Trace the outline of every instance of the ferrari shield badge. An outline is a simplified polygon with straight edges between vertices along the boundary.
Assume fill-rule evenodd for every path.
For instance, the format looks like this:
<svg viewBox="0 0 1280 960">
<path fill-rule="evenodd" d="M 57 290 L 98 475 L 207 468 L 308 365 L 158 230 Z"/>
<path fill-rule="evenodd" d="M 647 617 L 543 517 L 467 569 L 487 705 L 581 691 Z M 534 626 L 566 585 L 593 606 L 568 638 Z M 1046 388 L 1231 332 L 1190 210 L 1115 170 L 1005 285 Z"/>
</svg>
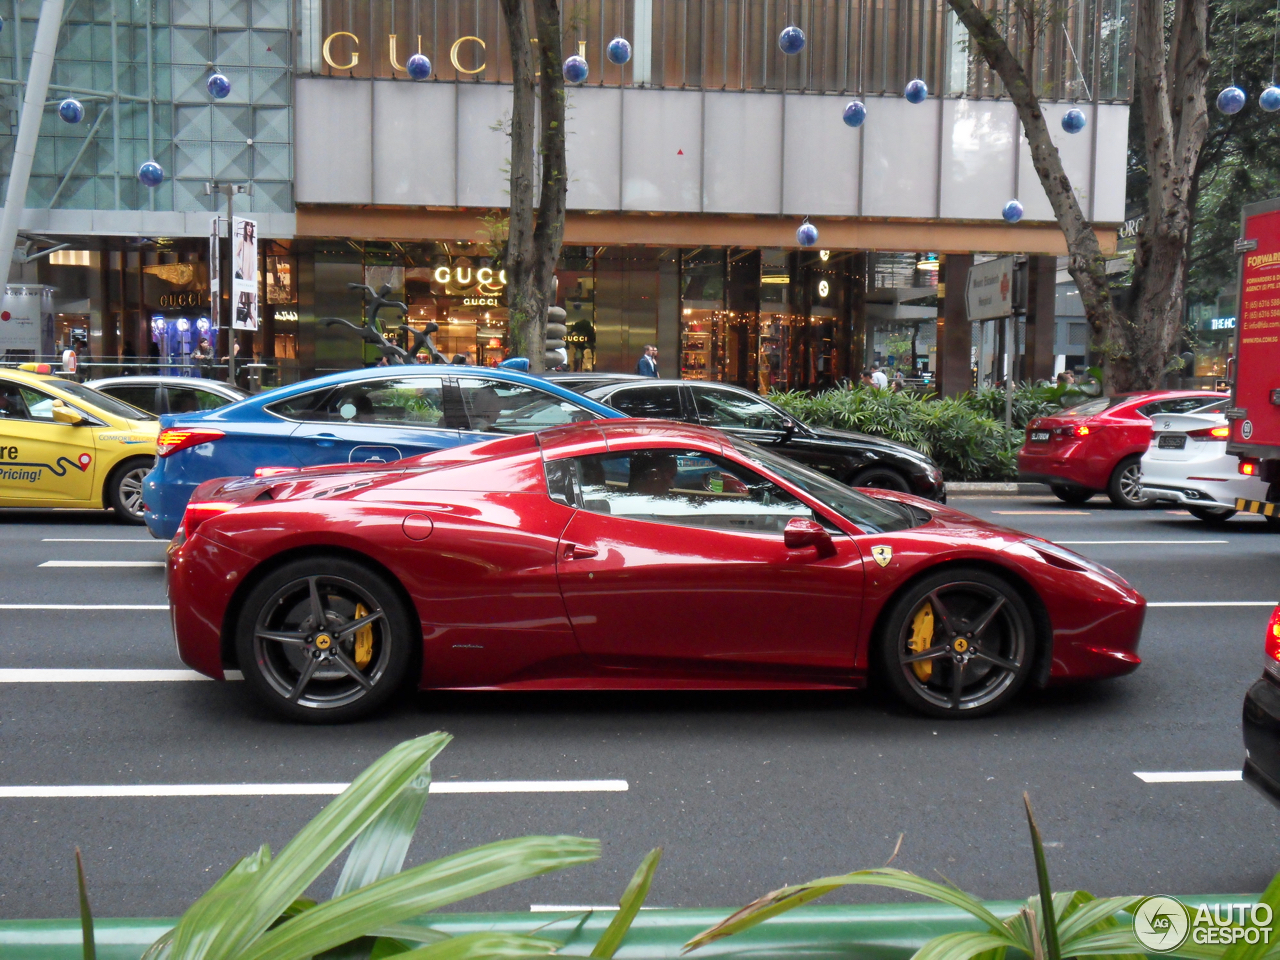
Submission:
<svg viewBox="0 0 1280 960">
<path fill-rule="evenodd" d="M 888 545 L 876 545 L 871 548 L 871 553 L 876 562 L 882 567 L 886 567 L 891 560 L 893 553 L 892 547 Z"/>
</svg>

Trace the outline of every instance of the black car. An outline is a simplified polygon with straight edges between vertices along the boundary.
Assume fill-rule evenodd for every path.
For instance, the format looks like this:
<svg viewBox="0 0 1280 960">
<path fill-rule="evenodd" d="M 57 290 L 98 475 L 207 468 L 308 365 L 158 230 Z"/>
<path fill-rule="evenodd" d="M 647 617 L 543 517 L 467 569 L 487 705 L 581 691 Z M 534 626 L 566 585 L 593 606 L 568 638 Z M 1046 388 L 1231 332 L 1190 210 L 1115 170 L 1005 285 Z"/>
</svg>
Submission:
<svg viewBox="0 0 1280 960">
<path fill-rule="evenodd" d="M 1267 627 L 1263 676 L 1250 687 L 1244 701 L 1242 725 L 1246 757 L 1242 777 L 1280 807 L 1280 605 L 1273 612 Z"/>
<path fill-rule="evenodd" d="M 603 375 L 572 374 L 554 378 L 557 382 L 632 416 L 673 420 L 714 427 L 734 436 L 754 442 L 821 471 L 848 485 L 879 488 L 911 493 L 945 503 L 945 485 L 940 469 L 926 456 L 905 445 L 860 433 L 803 425 L 780 408 L 743 388 L 719 383 L 666 380 L 618 375 L 602 383 Z"/>
</svg>

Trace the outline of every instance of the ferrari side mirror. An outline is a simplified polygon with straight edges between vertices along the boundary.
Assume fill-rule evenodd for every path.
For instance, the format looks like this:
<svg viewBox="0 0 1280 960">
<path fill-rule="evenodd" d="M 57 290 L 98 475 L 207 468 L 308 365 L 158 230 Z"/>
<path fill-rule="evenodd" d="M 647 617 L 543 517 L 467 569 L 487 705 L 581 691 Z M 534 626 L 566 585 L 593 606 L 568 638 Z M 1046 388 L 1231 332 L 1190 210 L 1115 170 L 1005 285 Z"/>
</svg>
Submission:
<svg viewBox="0 0 1280 960">
<path fill-rule="evenodd" d="M 789 549 L 803 549 L 811 546 L 817 548 L 819 558 L 835 556 L 837 551 L 830 535 L 822 525 L 812 520 L 798 517 L 790 520 L 784 529 L 784 544 Z"/>
</svg>

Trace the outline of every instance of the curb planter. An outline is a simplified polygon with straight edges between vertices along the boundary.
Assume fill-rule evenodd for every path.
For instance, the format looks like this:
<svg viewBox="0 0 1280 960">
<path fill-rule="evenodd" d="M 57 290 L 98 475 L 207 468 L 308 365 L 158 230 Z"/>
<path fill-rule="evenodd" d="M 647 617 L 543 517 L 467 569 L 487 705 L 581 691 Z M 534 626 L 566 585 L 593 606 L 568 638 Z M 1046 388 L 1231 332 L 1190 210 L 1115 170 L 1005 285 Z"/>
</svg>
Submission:
<svg viewBox="0 0 1280 960">
<path fill-rule="evenodd" d="M 807 906 L 768 921 L 759 926 L 691 953 L 690 958 L 748 957 L 757 960 L 891 960 L 906 960 L 926 941 L 943 933 L 982 929 L 974 919 L 962 911 L 935 904 Z M 462 914 L 432 915 L 428 925 L 453 935 L 484 931 L 524 933 L 543 925 L 539 936 L 564 942 L 557 956 L 586 957 L 613 915 L 613 911 L 596 911 L 588 916 L 568 913 L 561 921 L 549 913 Z M 639 914 L 618 953 L 618 960 L 679 958 L 683 943 L 731 913 L 733 908 L 716 909 L 646 909 Z M 83 960 L 79 919 L 0 921 L 0 960 Z M 173 919 L 96 919 L 94 928 L 98 960 L 138 960 L 147 946 L 173 925 Z M 1186 904 L 1253 904 L 1256 896 L 1180 896 Z M 1010 917 L 1025 905 L 1020 901 L 998 901 L 985 904 L 999 919 Z"/>
</svg>

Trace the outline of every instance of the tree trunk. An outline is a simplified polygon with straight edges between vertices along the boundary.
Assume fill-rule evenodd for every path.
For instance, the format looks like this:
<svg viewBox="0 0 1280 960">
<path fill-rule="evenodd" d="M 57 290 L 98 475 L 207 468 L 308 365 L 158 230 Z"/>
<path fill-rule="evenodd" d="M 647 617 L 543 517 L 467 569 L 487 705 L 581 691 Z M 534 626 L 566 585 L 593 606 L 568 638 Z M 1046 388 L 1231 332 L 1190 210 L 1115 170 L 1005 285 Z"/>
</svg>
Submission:
<svg viewBox="0 0 1280 960">
<path fill-rule="evenodd" d="M 1138 0 L 1135 4 L 1136 66 L 1152 179 L 1148 212 L 1139 239 L 1127 311 L 1115 309 L 1099 243 L 1074 194 L 1028 76 L 986 14 L 970 0 L 949 0 L 990 67 L 999 75 L 1017 109 L 1031 149 L 1033 164 L 1067 242 L 1070 273 L 1079 288 L 1096 351 L 1103 357 L 1109 390 L 1157 387 L 1182 324 L 1183 270 L 1190 215 L 1187 206 L 1191 176 L 1207 129 L 1204 94 L 1208 63 L 1205 54 L 1206 0 L 1177 0 L 1168 59 L 1164 55 L 1164 0 Z M 1172 90 L 1167 76 L 1172 69 Z"/>
<path fill-rule="evenodd" d="M 567 177 L 565 167 L 565 98 L 560 59 L 561 45 L 559 0 L 533 0 L 534 24 L 530 24 L 525 0 L 500 0 L 510 42 L 513 71 L 513 101 L 511 123 L 510 212 L 504 264 L 507 274 L 509 354 L 529 358 L 531 372 L 544 370 L 544 335 L 547 309 L 554 301 L 555 269 L 562 243 L 567 195 Z M 534 186 L 541 160 L 541 180 L 536 216 L 534 206 Z"/>
</svg>

